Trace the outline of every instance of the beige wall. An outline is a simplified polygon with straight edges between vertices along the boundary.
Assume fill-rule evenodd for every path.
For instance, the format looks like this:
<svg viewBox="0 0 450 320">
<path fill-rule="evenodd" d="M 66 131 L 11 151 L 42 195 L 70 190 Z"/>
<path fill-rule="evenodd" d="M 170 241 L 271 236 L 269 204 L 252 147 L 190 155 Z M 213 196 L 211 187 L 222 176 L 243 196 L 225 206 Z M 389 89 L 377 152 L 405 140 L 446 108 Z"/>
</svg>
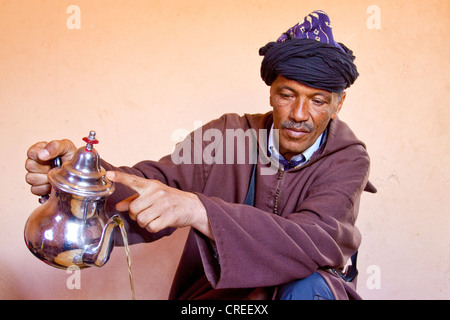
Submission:
<svg viewBox="0 0 450 320">
<path fill-rule="evenodd" d="M 449 58 L 450 2 L 446 0 L 370 0 L 322 1 L 216 0 L 177 1 L 101 0 L 89 1 L 1 0 L 0 5 L 0 178 L 0 299 L 103 299 L 130 298 L 125 257 L 122 248 L 116 248 L 110 261 L 104 268 L 84 270 L 81 275 L 81 289 L 69 290 L 65 284 L 70 274 L 46 266 L 29 253 L 23 242 L 23 227 L 28 215 L 39 205 L 24 180 L 25 151 L 34 142 L 64 137 L 72 139 L 81 146 L 81 139 L 92 129 L 96 130 L 100 143 L 97 148 L 103 158 L 117 165 L 130 165 L 142 159 L 156 159 L 172 150 L 178 129 L 192 130 L 199 122 L 205 122 L 226 112 L 265 112 L 269 110 L 268 89 L 260 79 L 258 48 L 273 40 L 312 10 L 323 9 L 331 16 L 336 39 L 353 48 L 361 76 L 349 91 L 341 116 L 367 144 L 372 160 L 371 178 L 379 190 L 379 194 L 363 196 L 358 224 L 364 236 L 360 254 L 359 292 L 367 299 L 449 299 L 450 258 L 449 215 L 450 159 L 449 128 Z M 131 249 L 138 299 L 165 299 L 187 231 L 181 229 L 172 237 L 151 244 L 135 246 Z M 71 16 L 66 10 L 73 3 L 81 9 L 81 29 L 69 29 Z M 370 5 L 379 7 L 381 20 L 376 20 Z"/>
</svg>

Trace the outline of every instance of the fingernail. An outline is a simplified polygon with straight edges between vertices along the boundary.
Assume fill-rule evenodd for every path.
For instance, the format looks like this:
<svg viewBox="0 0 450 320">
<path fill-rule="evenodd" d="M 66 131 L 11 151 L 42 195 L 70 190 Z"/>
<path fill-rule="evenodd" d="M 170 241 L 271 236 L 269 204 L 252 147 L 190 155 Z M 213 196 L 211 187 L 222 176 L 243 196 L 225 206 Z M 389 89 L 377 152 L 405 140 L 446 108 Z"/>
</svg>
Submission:
<svg viewBox="0 0 450 320">
<path fill-rule="evenodd" d="M 49 152 L 47 151 L 49 150 L 43 149 L 38 153 L 39 158 L 42 160 L 48 160 L 50 156 Z"/>
</svg>

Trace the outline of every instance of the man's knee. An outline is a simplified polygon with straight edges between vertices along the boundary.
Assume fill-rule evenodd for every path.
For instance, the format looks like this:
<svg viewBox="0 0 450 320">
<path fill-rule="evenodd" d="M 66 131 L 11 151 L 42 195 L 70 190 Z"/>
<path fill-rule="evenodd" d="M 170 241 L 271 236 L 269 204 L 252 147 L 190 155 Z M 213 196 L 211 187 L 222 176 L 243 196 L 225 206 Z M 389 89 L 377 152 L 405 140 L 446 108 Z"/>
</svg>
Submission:
<svg viewBox="0 0 450 320">
<path fill-rule="evenodd" d="M 333 300 L 335 299 L 329 287 L 326 282 L 320 274 L 317 272 L 306 278 L 298 280 L 279 286 L 277 298 L 281 300 Z"/>
</svg>

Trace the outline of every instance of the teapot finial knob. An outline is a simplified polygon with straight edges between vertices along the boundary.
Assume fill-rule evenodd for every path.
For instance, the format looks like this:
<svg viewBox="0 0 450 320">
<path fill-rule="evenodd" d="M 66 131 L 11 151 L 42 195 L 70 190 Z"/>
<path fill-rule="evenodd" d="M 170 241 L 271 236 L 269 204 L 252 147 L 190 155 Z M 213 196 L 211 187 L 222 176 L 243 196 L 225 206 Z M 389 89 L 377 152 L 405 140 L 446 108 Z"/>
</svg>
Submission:
<svg viewBox="0 0 450 320">
<path fill-rule="evenodd" d="M 91 130 L 88 137 L 84 137 L 83 139 L 87 144 L 85 148 L 86 151 L 91 151 L 93 150 L 93 146 L 94 144 L 98 144 L 100 142 L 94 137 L 96 136 L 96 132 Z"/>
</svg>

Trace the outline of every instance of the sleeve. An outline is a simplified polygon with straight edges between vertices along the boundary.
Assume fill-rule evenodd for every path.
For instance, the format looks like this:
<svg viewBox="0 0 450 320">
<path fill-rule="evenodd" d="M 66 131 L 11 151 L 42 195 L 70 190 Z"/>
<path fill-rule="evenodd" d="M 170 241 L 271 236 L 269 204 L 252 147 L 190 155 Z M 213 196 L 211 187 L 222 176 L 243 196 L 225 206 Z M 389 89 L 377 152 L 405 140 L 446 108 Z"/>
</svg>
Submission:
<svg viewBox="0 0 450 320">
<path fill-rule="evenodd" d="M 193 163 L 194 162 L 181 165 L 174 164 L 172 160 L 172 155 L 168 155 L 157 161 L 142 161 L 132 167 L 128 167 L 124 166 L 116 167 L 103 160 L 101 164 L 104 169 L 108 171 L 119 171 L 148 179 L 154 179 L 166 184 L 166 185 L 186 191 L 197 192 L 201 191 L 204 179 L 204 168 L 200 165 Z M 156 233 L 151 233 L 139 226 L 136 221 L 131 220 L 128 214 L 118 212 L 115 208 L 115 204 L 127 198 L 135 193 L 132 189 L 120 184 L 115 184 L 115 192 L 107 199 L 106 206 L 106 215 L 109 217 L 115 214 L 119 214 L 123 218 L 125 226 L 127 230 L 128 238 L 130 244 L 154 241 L 171 234 L 177 229 L 173 228 L 167 228 Z M 123 242 L 120 236 L 116 236 L 116 240 L 119 245 Z M 184 143 L 190 143 L 190 139 L 186 139 Z"/>
<path fill-rule="evenodd" d="M 205 182 L 211 168 L 211 164 L 203 162 L 203 151 L 208 142 L 203 141 L 203 132 L 211 128 L 225 128 L 228 116 L 224 115 L 223 117 L 212 121 L 191 133 L 181 142 L 177 144 L 173 153 L 164 157 L 158 161 L 142 161 L 131 167 L 122 166 L 116 167 L 103 160 L 101 164 L 106 170 L 119 171 L 148 179 L 155 179 L 169 186 L 188 192 L 202 192 L 204 187 Z M 165 236 L 169 235 L 174 232 L 175 228 L 169 228 L 156 233 L 151 233 L 140 227 L 136 222 L 131 220 L 127 214 L 122 214 L 115 210 L 115 204 L 132 195 L 134 191 L 120 184 L 116 184 L 116 190 L 108 199 L 106 207 L 107 217 L 118 213 L 125 221 L 125 225 L 128 231 L 130 244 L 136 243 L 153 241 Z"/>
<path fill-rule="evenodd" d="M 281 216 L 245 205 L 227 203 L 219 198 L 209 197 L 199 194 L 200 198 L 207 210 L 210 223 L 215 239 L 215 246 L 219 259 L 212 259 L 209 242 L 201 234 L 196 235 L 206 275 L 214 288 L 261 287 L 277 285 L 306 277 L 321 268 L 342 267 L 359 246 L 361 238 L 355 224 L 359 203 L 359 199 L 368 179 L 369 159 L 364 150 L 359 156 L 340 161 L 337 166 L 330 158 L 329 163 L 323 163 L 308 186 L 307 191 L 302 194 L 294 212 Z"/>
</svg>

